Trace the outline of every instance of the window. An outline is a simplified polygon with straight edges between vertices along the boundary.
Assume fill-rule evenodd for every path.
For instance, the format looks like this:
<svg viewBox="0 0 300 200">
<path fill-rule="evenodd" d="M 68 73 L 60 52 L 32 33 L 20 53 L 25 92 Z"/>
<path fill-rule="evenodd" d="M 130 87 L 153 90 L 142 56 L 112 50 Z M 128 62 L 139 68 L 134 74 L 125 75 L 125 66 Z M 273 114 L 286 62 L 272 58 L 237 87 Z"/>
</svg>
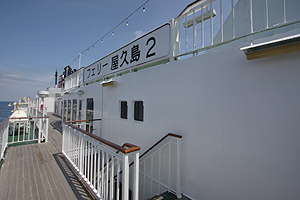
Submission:
<svg viewBox="0 0 300 200">
<path fill-rule="evenodd" d="M 68 100 L 68 106 L 67 111 L 68 109 L 67 114 L 67 121 L 70 121 L 71 119 L 71 100 Z"/>
<path fill-rule="evenodd" d="M 81 120 L 82 108 L 82 100 L 79 100 L 79 109 L 78 116 L 78 120 Z"/>
<path fill-rule="evenodd" d="M 59 114 L 57 113 L 59 113 L 59 102 L 57 101 L 55 101 L 55 113 Z"/>
<path fill-rule="evenodd" d="M 61 113 L 60 111 L 61 116 L 63 116 L 64 108 L 64 102 L 62 100 L 61 105 Z"/>
<path fill-rule="evenodd" d="M 67 113 L 67 102 L 68 101 L 64 100 L 64 109 L 63 114 L 64 122 L 67 118 L 67 115 L 66 117 Z"/>
<path fill-rule="evenodd" d="M 93 119 L 94 105 L 94 103 L 93 98 L 88 98 L 87 101 L 86 115 L 86 119 L 88 120 Z"/>
<path fill-rule="evenodd" d="M 128 108 L 127 101 L 121 101 L 120 104 L 121 104 L 121 108 L 120 117 L 123 119 L 127 119 L 128 112 Z"/>
<path fill-rule="evenodd" d="M 143 117 L 144 113 L 144 110 L 143 101 L 134 101 L 134 120 L 139 121 L 143 121 L 144 115 Z"/>
<path fill-rule="evenodd" d="M 73 99 L 73 106 L 72 115 L 72 119 L 73 121 L 77 120 L 77 99 Z"/>
<path fill-rule="evenodd" d="M 88 98 L 87 100 L 86 115 L 86 120 L 91 120 L 93 119 L 94 107 L 94 103 L 93 98 Z M 93 122 L 90 123 L 89 122 L 86 126 L 86 131 L 90 132 L 91 134 L 93 130 Z"/>
</svg>

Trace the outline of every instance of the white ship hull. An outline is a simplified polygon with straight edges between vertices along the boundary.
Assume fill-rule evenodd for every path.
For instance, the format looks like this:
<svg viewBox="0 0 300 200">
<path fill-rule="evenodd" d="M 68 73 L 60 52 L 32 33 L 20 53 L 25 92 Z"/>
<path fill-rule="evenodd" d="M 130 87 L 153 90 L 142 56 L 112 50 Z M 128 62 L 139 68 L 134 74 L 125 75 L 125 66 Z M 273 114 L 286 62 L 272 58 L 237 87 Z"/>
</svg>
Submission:
<svg viewBox="0 0 300 200">
<path fill-rule="evenodd" d="M 300 28 L 293 29 L 264 37 L 250 41 L 247 36 L 208 50 L 204 50 L 202 54 L 185 59 L 178 60 L 174 57 L 164 64 L 140 70 L 133 70 L 121 76 L 114 74 L 108 74 L 110 81 L 105 82 L 95 79 L 90 83 L 67 89 L 62 101 L 56 103 L 58 113 L 67 121 L 72 120 L 86 119 L 91 111 L 88 105 L 88 100 L 93 102 L 92 113 L 93 119 L 103 119 L 94 123 L 92 133 L 120 145 L 127 142 L 141 146 L 141 154 L 168 133 L 174 133 L 182 136 L 181 153 L 181 188 L 184 195 L 193 199 L 228 199 L 232 200 L 249 199 L 300 199 L 300 162 L 299 155 L 300 127 L 299 123 L 300 113 L 300 66 L 300 56 L 299 49 L 290 53 L 248 60 L 241 48 L 251 46 L 251 43 L 260 44 L 295 35 L 300 34 Z M 141 120 L 136 120 L 135 101 L 143 102 L 143 116 Z M 121 102 L 127 102 L 127 118 L 122 117 Z M 150 188 L 145 188 L 153 193 L 159 193 L 159 186 L 153 182 Z M 148 165 L 156 165 L 154 161 Z"/>
</svg>

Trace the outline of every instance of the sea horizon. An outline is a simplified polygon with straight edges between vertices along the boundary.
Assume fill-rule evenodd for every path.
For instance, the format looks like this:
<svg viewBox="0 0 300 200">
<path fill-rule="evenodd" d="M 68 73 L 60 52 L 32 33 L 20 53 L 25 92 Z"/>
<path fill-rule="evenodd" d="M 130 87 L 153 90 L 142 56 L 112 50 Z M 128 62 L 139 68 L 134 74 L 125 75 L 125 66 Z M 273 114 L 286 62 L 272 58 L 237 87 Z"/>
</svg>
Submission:
<svg viewBox="0 0 300 200">
<path fill-rule="evenodd" d="M 9 106 L 8 107 L 9 103 L 13 103 L 13 101 L 0 101 L 0 123 L 5 119 L 9 117 L 12 113 L 11 111 L 13 110 L 13 106 Z"/>
</svg>

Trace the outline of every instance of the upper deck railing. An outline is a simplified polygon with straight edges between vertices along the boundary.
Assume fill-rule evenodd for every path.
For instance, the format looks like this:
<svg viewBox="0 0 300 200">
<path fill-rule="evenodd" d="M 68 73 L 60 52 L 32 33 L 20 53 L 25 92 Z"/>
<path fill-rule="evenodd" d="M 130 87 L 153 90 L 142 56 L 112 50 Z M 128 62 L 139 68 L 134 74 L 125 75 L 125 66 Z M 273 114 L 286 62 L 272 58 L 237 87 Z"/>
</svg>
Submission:
<svg viewBox="0 0 300 200">
<path fill-rule="evenodd" d="M 257 39 L 262 38 L 300 28 L 300 12 L 297 10 L 300 6 L 300 1 L 294 0 L 198 0 L 189 5 L 181 12 L 179 16 L 169 22 L 171 34 L 162 31 L 162 35 L 167 34 L 171 41 L 162 45 L 159 44 L 158 37 L 151 37 L 151 34 L 159 30 L 167 29 L 165 25 L 137 39 L 142 41 L 146 38 L 148 55 L 153 55 L 155 47 L 160 48 L 163 52 L 165 46 L 168 45 L 171 53 L 161 59 L 149 60 L 126 69 L 122 67 L 122 71 L 114 70 L 118 67 L 112 64 L 108 64 L 109 60 L 114 59 L 118 50 L 94 63 L 72 74 L 65 79 L 65 90 L 69 90 L 80 86 L 98 81 L 103 81 L 120 75 L 137 71 L 146 67 L 168 62 L 172 60 L 182 59 L 187 57 L 205 53 L 209 49 L 241 39 L 245 42 L 251 43 Z M 111 68 L 112 70 L 105 75 L 95 76 L 92 81 L 84 80 L 93 76 Z M 129 51 L 128 46 L 133 46 L 138 43 L 135 41 L 119 49 L 125 52 Z M 125 60 L 118 60 L 121 64 Z M 123 55 L 119 53 L 119 58 Z M 103 68 L 104 64 L 108 67 Z M 163 41 L 168 40 L 164 38 Z"/>
<path fill-rule="evenodd" d="M 8 131 L 9 133 L 8 124 L 8 120 L 9 122 L 8 118 L 6 119 L 4 119 L 0 124 L 0 159 L 1 161 L 4 157 L 5 150 L 7 146 L 8 142 Z"/>
<path fill-rule="evenodd" d="M 68 89 L 77 87 L 81 85 L 83 85 L 83 68 L 82 68 L 78 70 L 71 75 L 66 77 L 64 81 L 65 81 L 65 89 Z"/>
<path fill-rule="evenodd" d="M 42 109 L 38 100 L 39 99 L 28 99 L 24 98 L 19 100 L 19 102 L 14 104 L 14 112 L 18 112 L 23 111 L 27 114 L 27 116 L 21 117 L 14 117 L 12 116 L 2 121 L 0 125 L 0 159 L 3 159 L 5 150 L 8 145 L 20 143 L 37 142 L 48 142 L 48 131 L 49 117 L 46 115 L 47 113 L 46 107 Z"/>
<path fill-rule="evenodd" d="M 24 117 L 12 118 L 8 118 L 1 122 L 0 127 L 0 160 L 4 158 L 4 153 L 6 148 L 11 144 L 21 143 L 28 142 L 47 142 L 48 140 L 48 129 L 49 119 L 46 115 L 42 117 Z"/>
<path fill-rule="evenodd" d="M 241 38 L 246 38 L 246 41 L 251 42 L 256 39 L 291 30 L 297 28 L 295 24 L 300 23 L 300 15 L 297 9 L 300 5 L 300 1 L 274 0 L 204 0 L 200 1 L 197 1 L 191 4 L 175 19 L 173 31 L 175 36 L 174 47 L 174 57 L 176 58 L 188 55 L 196 55 L 200 52 Z M 277 31 L 267 33 L 267 30 L 277 29 Z M 283 27 L 288 27 L 280 30 L 279 29 Z"/>
<path fill-rule="evenodd" d="M 47 142 L 48 140 L 48 131 L 49 117 L 47 116 L 43 116 L 41 117 L 26 117 L 14 118 L 10 118 L 9 123 L 9 129 L 8 144 L 18 143 L 22 142 L 37 141 L 38 143 L 43 142 Z"/>
</svg>

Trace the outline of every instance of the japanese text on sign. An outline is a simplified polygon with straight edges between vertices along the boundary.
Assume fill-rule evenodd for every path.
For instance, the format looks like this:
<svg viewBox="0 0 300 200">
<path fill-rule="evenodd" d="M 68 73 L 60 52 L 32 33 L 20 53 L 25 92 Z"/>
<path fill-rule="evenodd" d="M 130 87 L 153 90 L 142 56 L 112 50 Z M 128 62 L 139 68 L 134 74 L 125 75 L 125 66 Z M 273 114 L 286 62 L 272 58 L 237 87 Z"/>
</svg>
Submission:
<svg viewBox="0 0 300 200">
<path fill-rule="evenodd" d="M 156 59 L 168 57 L 170 53 L 170 24 L 166 24 L 147 34 L 125 46 L 103 58 L 89 66 L 84 69 L 84 83 L 90 82 L 108 74 L 128 68 L 132 67 L 136 65 L 143 64 Z"/>
</svg>

